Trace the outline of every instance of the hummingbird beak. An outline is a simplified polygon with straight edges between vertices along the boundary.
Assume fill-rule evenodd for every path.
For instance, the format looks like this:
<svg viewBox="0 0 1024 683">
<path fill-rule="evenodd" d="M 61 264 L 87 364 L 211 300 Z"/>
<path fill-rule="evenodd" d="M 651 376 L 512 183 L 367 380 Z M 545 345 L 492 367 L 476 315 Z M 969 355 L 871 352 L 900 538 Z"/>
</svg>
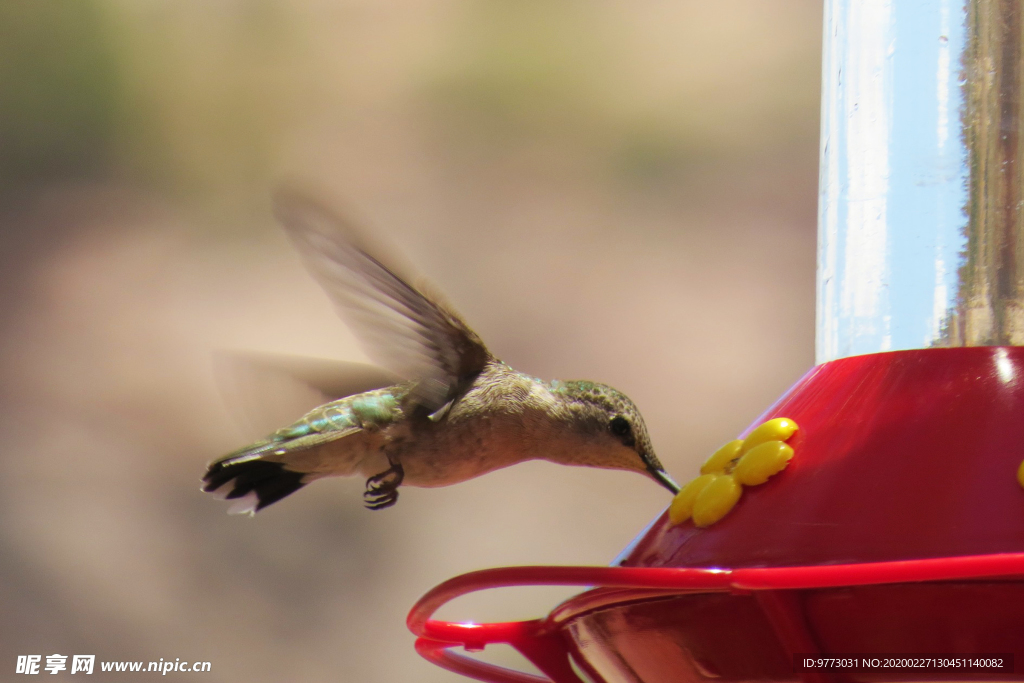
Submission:
<svg viewBox="0 0 1024 683">
<path fill-rule="evenodd" d="M 648 471 L 656 481 L 662 485 L 674 494 L 678 494 L 680 491 L 680 487 L 665 471 L 651 467 L 649 467 Z"/>
</svg>

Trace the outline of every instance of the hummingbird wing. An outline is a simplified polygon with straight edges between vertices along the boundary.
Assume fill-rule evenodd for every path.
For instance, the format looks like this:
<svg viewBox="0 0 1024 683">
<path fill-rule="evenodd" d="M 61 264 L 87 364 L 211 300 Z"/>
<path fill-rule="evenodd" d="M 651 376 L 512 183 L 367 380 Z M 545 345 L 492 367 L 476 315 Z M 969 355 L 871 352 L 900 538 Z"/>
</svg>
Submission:
<svg viewBox="0 0 1024 683">
<path fill-rule="evenodd" d="M 225 403 L 238 425 L 254 438 L 263 436 L 320 405 L 349 396 L 394 385 L 401 381 L 397 377 L 373 365 L 257 351 L 223 350 L 214 353 L 213 364 L 214 376 Z"/>
<path fill-rule="evenodd" d="M 483 368 L 491 356 L 482 341 L 456 314 L 434 297 L 430 297 L 406 281 L 367 248 L 349 222 L 316 200 L 295 190 L 283 190 L 275 196 L 275 212 L 306 264 L 353 330 L 372 359 L 401 377 L 418 382 L 412 392 L 412 399 L 432 413 L 439 410 L 459 394 Z"/>
</svg>

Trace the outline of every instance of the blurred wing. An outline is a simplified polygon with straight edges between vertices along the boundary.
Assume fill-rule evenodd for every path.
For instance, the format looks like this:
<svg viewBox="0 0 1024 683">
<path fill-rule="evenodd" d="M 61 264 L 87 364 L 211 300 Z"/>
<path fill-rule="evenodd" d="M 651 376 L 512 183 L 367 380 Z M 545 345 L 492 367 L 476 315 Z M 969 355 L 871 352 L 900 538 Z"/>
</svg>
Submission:
<svg viewBox="0 0 1024 683">
<path fill-rule="evenodd" d="M 275 203 L 276 214 L 309 268 L 358 337 L 368 355 L 375 361 L 404 378 L 418 381 L 413 393 L 417 401 L 431 412 L 438 410 L 478 374 L 490 357 L 481 340 L 456 315 L 409 284 L 365 248 L 350 225 L 317 201 L 294 191 L 278 193 Z"/>
<path fill-rule="evenodd" d="M 248 437 L 254 439 L 263 437 L 284 425 L 289 424 L 319 405 L 348 396 L 393 385 L 400 379 L 372 365 L 251 351 L 219 351 L 214 355 L 213 366 L 216 381 L 227 407 Z"/>
</svg>

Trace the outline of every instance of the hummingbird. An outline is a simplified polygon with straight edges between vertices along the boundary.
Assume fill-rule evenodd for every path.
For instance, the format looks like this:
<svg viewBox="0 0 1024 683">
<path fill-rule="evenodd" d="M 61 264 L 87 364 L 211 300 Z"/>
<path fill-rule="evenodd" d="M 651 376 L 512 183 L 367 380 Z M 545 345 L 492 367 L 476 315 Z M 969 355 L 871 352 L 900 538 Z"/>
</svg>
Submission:
<svg viewBox="0 0 1024 683">
<path fill-rule="evenodd" d="M 589 381 L 544 381 L 515 370 L 491 354 L 479 336 L 438 296 L 412 284 L 375 254 L 347 220 L 312 196 L 296 190 L 282 190 L 274 197 L 275 214 L 307 267 L 357 337 L 369 357 L 404 381 L 340 398 L 313 409 L 292 424 L 209 464 L 201 490 L 235 501 L 228 512 L 253 514 L 316 480 L 334 476 L 366 476 L 364 506 L 375 511 L 396 504 L 399 486 L 438 487 L 458 483 L 525 460 L 542 459 L 560 464 L 628 470 L 646 475 L 675 494 L 679 490 L 656 456 L 640 412 L 625 394 L 607 385 Z"/>
</svg>

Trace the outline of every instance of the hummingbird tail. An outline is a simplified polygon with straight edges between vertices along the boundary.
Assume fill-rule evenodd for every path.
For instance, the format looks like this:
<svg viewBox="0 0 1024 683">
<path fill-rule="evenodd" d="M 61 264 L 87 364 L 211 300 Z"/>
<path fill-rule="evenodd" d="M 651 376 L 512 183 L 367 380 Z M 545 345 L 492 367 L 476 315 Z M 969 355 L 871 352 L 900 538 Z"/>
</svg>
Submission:
<svg viewBox="0 0 1024 683">
<path fill-rule="evenodd" d="M 282 463 L 268 461 L 260 458 L 257 453 L 243 456 L 227 458 L 211 464 L 203 478 L 203 486 L 202 490 L 235 502 L 228 510 L 229 514 L 252 514 L 285 497 L 300 489 L 305 485 L 303 481 L 304 473 L 287 470 Z"/>
</svg>

